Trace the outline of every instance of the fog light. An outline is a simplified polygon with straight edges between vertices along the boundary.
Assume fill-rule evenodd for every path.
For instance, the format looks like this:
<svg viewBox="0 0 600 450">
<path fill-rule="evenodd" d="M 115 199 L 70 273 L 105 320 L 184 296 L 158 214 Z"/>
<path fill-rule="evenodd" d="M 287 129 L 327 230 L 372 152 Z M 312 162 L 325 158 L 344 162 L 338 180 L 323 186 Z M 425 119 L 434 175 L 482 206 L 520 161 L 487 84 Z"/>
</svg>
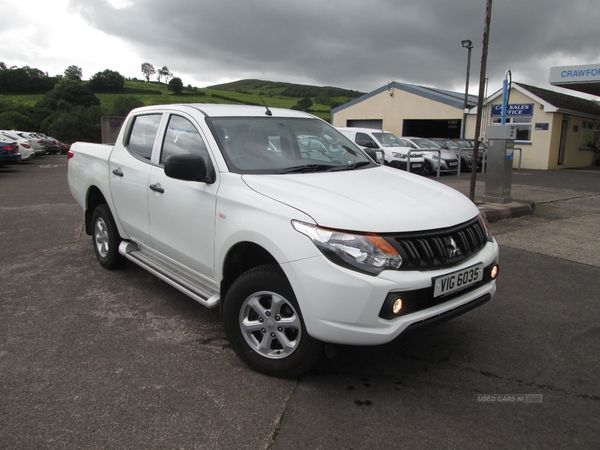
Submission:
<svg viewBox="0 0 600 450">
<path fill-rule="evenodd" d="M 499 266 L 497 265 L 493 265 L 490 272 L 490 276 L 492 280 L 496 279 L 498 275 L 499 271 Z"/>
<path fill-rule="evenodd" d="M 401 298 L 398 298 L 393 302 L 392 307 L 392 311 L 394 315 L 398 315 L 401 313 L 403 306 L 403 302 Z"/>
</svg>

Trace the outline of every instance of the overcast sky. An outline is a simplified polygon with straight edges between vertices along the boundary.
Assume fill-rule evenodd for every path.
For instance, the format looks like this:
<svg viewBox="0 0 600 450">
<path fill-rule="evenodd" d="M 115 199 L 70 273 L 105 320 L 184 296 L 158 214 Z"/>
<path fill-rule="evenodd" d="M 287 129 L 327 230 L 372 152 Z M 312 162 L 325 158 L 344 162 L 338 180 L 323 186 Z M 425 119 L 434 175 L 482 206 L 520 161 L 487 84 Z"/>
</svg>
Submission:
<svg viewBox="0 0 600 450">
<path fill-rule="evenodd" d="M 58 76 L 70 65 L 81 67 L 84 80 L 105 69 L 115 70 L 127 77 L 143 78 L 140 68 L 143 62 L 149 62 L 157 69 L 165 66 L 185 83 L 201 87 L 231 81 L 250 78 L 353 89 L 368 92 L 395 81 L 464 92 L 468 50 L 461 47 L 461 40 L 469 39 L 473 41 L 470 93 L 476 95 L 478 91 L 486 4 L 485 0 L 173 0 L 0 0 L 3 19 L 0 28 L 0 60 L 10 66 L 31 66 Z M 600 63 L 600 8 L 595 0 L 494 0 L 492 8 L 487 72 L 489 94 L 500 89 L 506 70 L 511 69 L 513 81 L 549 88 L 549 67 Z"/>
</svg>

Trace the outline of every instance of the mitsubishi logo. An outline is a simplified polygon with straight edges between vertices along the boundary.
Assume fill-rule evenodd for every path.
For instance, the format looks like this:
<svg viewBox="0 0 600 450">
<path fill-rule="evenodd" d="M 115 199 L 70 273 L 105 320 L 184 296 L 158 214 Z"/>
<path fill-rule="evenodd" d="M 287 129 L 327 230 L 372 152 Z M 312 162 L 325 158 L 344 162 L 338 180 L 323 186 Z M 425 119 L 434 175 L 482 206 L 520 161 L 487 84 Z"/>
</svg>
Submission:
<svg viewBox="0 0 600 450">
<path fill-rule="evenodd" d="M 462 254 L 460 249 L 454 239 L 450 237 L 446 240 L 445 244 L 445 248 L 447 253 L 447 257 L 450 259 L 456 256 L 460 256 Z"/>
</svg>

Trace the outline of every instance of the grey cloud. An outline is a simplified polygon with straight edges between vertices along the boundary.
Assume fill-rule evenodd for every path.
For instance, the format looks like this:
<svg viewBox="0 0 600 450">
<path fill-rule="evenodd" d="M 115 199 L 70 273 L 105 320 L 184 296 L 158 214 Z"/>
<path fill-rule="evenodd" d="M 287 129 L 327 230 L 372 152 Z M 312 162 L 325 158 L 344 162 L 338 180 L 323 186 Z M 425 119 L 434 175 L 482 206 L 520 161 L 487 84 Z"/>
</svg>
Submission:
<svg viewBox="0 0 600 450">
<path fill-rule="evenodd" d="M 456 0 L 452 2 L 374 0 L 367 2 L 355 0 L 261 0 L 235 1 L 144 0 L 123 9 L 112 8 L 105 0 L 71 0 L 71 4 L 89 24 L 108 34 L 122 38 L 135 46 L 145 61 L 204 80 L 255 78 L 323 85 L 331 85 L 369 91 L 393 80 L 459 90 L 464 88 L 466 53 L 459 41 L 470 38 L 475 46 L 472 56 L 471 87 L 475 87 L 478 81 L 486 1 L 482 0 Z M 597 9 L 587 0 L 497 0 L 493 6 L 487 73 L 492 85 L 499 83 L 507 69 L 512 69 L 514 80 L 542 86 L 547 83 L 550 64 L 593 63 L 600 60 L 600 32 L 597 23 Z"/>
</svg>

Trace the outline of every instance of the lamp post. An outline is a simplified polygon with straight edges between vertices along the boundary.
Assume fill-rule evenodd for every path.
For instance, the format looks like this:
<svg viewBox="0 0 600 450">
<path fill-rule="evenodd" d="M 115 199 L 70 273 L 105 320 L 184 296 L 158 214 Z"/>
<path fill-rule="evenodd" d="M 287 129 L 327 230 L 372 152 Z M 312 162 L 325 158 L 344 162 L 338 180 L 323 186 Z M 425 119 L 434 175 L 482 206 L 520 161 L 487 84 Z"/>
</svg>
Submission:
<svg viewBox="0 0 600 450">
<path fill-rule="evenodd" d="M 466 82 L 464 102 L 463 113 L 463 119 L 462 123 L 461 138 L 463 139 L 465 138 L 466 120 L 467 116 L 468 96 L 469 82 L 470 72 L 471 52 L 473 45 L 471 40 L 462 40 L 461 43 L 463 48 L 467 48 L 468 52 L 467 66 L 466 75 Z"/>
</svg>

